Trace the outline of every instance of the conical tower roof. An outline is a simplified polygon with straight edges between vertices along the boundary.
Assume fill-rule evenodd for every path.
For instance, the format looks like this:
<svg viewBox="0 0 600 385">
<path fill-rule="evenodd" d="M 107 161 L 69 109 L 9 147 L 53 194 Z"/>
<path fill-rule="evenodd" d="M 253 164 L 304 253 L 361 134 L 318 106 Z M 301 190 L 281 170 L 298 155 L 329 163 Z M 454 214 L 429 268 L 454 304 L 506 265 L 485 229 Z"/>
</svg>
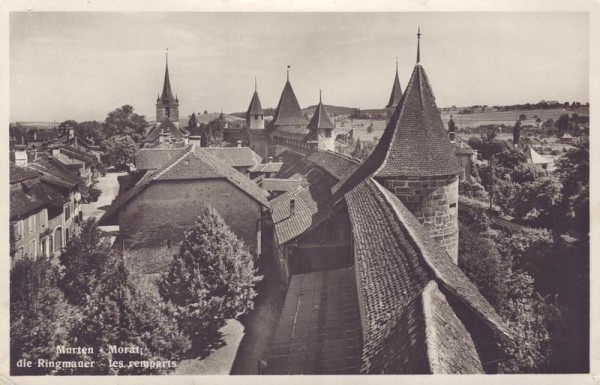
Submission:
<svg viewBox="0 0 600 385">
<path fill-rule="evenodd" d="M 306 125 L 307 121 L 304 117 L 294 92 L 288 78 L 286 82 L 273 118 L 272 125 L 276 126 L 297 125 Z"/>
<path fill-rule="evenodd" d="M 321 96 L 320 100 L 310 121 L 307 128 L 311 130 L 322 129 L 334 129 L 334 126 L 329 117 L 322 103 Z"/>
<path fill-rule="evenodd" d="M 247 115 L 261 115 L 264 113 L 263 112 L 259 96 L 256 90 L 255 90 L 250 103 L 249 107 L 247 111 Z"/>
<path fill-rule="evenodd" d="M 165 74 L 163 88 L 162 93 L 160 99 L 162 101 L 174 101 L 175 99 L 172 92 L 170 83 L 168 65 L 168 54 L 167 52 L 166 65 Z"/>
<path fill-rule="evenodd" d="M 340 196 L 349 191 L 359 183 L 371 176 L 384 178 L 405 177 L 436 177 L 458 175 L 461 171 L 461 167 L 456 158 L 454 149 L 451 144 L 436 104 L 434 95 L 424 69 L 419 62 L 420 56 L 420 46 L 417 52 L 417 63 L 414 68 L 412 75 L 402 97 L 377 145 L 370 155 L 356 171 L 336 192 L 336 196 Z"/>
<path fill-rule="evenodd" d="M 384 155 L 384 160 L 374 175 L 382 177 L 405 176 L 434 176 L 451 175 L 459 173 L 461 169 L 455 156 L 436 104 L 434 95 L 423 67 L 418 62 L 414 69 L 410 80 L 397 108 L 392 116 L 376 150 Z"/>
<path fill-rule="evenodd" d="M 388 104 L 387 103 L 386 108 L 395 108 L 399 103 L 401 99 L 402 95 L 401 85 L 400 84 L 398 72 L 398 64 L 396 61 L 396 72 L 392 90 Z"/>
</svg>

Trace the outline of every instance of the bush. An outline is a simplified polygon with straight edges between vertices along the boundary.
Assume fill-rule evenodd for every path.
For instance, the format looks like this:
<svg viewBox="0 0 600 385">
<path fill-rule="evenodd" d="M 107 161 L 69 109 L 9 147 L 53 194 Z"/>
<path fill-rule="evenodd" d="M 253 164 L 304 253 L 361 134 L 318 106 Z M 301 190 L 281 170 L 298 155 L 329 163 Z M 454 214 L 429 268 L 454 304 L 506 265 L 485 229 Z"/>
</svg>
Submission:
<svg viewBox="0 0 600 385">
<path fill-rule="evenodd" d="M 89 191 L 89 193 L 88 200 L 91 202 L 97 202 L 98 199 L 102 192 L 101 190 L 93 188 L 92 187 Z"/>
</svg>

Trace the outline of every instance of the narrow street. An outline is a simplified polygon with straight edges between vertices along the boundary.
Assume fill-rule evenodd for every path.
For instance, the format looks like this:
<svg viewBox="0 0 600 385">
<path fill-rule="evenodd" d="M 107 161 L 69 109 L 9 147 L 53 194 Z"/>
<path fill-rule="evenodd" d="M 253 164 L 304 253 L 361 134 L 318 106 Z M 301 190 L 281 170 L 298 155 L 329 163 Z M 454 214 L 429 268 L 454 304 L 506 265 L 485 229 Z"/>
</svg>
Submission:
<svg viewBox="0 0 600 385">
<path fill-rule="evenodd" d="M 126 172 L 119 172 L 117 173 L 107 173 L 105 177 L 99 176 L 98 181 L 95 187 L 102 192 L 96 202 L 92 202 L 82 205 L 83 219 L 85 220 L 91 217 L 95 217 L 97 220 L 101 218 L 105 211 L 102 207 L 109 206 L 117 195 L 119 190 L 118 176 L 126 175 Z M 106 231 L 114 231 L 118 229 L 118 226 L 106 226 L 102 228 Z"/>
</svg>

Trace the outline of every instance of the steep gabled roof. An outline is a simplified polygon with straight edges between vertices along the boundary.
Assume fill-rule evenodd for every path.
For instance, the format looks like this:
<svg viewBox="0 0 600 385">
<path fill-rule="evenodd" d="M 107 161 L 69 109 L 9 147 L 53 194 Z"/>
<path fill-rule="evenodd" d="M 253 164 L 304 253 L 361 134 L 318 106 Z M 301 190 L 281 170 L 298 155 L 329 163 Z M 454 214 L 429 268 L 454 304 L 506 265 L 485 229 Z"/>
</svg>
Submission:
<svg viewBox="0 0 600 385">
<path fill-rule="evenodd" d="M 252 97 L 249 107 L 246 113 L 247 117 L 251 115 L 261 115 L 264 113 L 263 112 L 259 96 L 256 90 L 255 90 Z"/>
<path fill-rule="evenodd" d="M 71 158 L 84 162 L 86 166 L 89 166 L 97 164 L 97 158 L 93 155 L 81 151 L 74 147 L 70 146 L 65 146 L 60 148 L 60 152 Z"/>
<path fill-rule="evenodd" d="M 434 282 L 460 301 L 493 330 L 510 339 L 511 334 L 506 325 L 493 308 L 447 254 L 429 235 L 427 231 L 396 197 L 372 178 L 368 178 L 345 195 L 352 228 L 355 262 L 358 273 L 360 295 L 364 306 L 365 346 L 363 353 L 363 372 L 380 371 L 386 364 L 388 373 L 403 373 L 406 369 L 402 360 L 413 355 L 425 354 L 427 365 L 417 362 L 415 368 L 407 369 L 419 373 L 437 370 L 442 373 L 456 370 L 473 373 L 482 371 L 478 356 L 470 346 L 471 336 L 460 321 L 441 293 L 429 293 L 439 298 L 428 298 L 429 306 L 436 305 L 433 309 L 422 304 L 417 306 L 414 301 L 425 301 L 421 297 L 430 283 Z M 387 350 L 394 350 L 399 340 L 393 336 L 400 332 L 396 328 L 401 328 L 410 334 L 414 332 L 420 346 L 412 346 L 413 353 L 396 356 L 381 353 Z M 444 332 L 433 335 L 429 332 L 419 334 L 414 328 L 428 318 L 438 329 L 444 327 L 463 343 L 446 346 Z M 437 352 L 444 349 L 442 357 L 432 355 L 430 344 L 436 346 Z M 446 360 L 442 367 L 438 359 Z M 388 361 L 384 366 L 382 358 Z M 460 364 L 461 356 L 465 362 Z"/>
<path fill-rule="evenodd" d="M 286 126 L 301 125 L 305 126 L 308 122 L 303 115 L 296 97 L 289 80 L 287 80 L 283 90 L 276 110 L 271 124 L 274 126 Z"/>
<path fill-rule="evenodd" d="M 139 149 L 135 156 L 135 163 L 136 169 L 141 170 L 158 169 L 168 162 L 170 160 L 181 155 L 187 149 L 183 148 L 150 148 L 147 147 Z"/>
<path fill-rule="evenodd" d="M 400 102 L 402 95 L 402 94 L 398 73 L 398 68 L 396 65 L 396 72 L 392 90 L 388 104 L 387 103 L 386 108 L 395 108 Z"/>
<path fill-rule="evenodd" d="M 331 121 L 323 105 L 321 100 L 320 100 L 310 121 L 307 127 L 309 130 L 324 129 L 335 129 L 334 125 Z"/>
<path fill-rule="evenodd" d="M 34 170 L 42 173 L 42 180 L 55 185 L 66 188 L 71 189 L 78 185 L 83 183 L 83 179 L 72 174 L 66 166 L 58 160 L 52 157 L 40 157 L 34 161 L 29 163 L 27 167 Z"/>
<path fill-rule="evenodd" d="M 180 155 L 173 158 L 157 170 L 151 170 L 131 189 L 116 199 L 100 220 L 99 223 L 109 223 L 114 215 L 131 199 L 137 195 L 152 183 L 163 181 L 182 180 L 225 179 L 261 204 L 266 207 L 270 207 L 265 192 L 255 183 L 236 170 L 201 148 L 196 148 L 190 144 Z"/>
<path fill-rule="evenodd" d="M 232 167 L 251 167 L 260 165 L 262 162 L 262 158 L 249 147 L 207 147 L 203 149 Z"/>
</svg>

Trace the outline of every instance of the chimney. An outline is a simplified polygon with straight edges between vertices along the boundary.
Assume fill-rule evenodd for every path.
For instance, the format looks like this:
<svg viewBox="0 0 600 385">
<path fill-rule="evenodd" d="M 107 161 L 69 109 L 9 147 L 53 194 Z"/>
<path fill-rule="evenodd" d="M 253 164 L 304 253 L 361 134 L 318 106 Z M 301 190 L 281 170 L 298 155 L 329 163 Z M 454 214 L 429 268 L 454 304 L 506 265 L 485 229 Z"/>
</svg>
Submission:
<svg viewBox="0 0 600 385">
<path fill-rule="evenodd" d="M 68 127 L 68 138 L 69 140 L 73 138 L 74 136 L 74 128 L 72 127 Z"/>
<path fill-rule="evenodd" d="M 273 157 L 269 157 L 268 159 L 268 163 L 272 163 L 273 161 Z"/>
<path fill-rule="evenodd" d="M 15 148 L 15 164 L 18 166 L 26 166 L 28 163 L 28 155 L 26 149 L 27 148 L 22 148 L 21 146 L 17 146 L 20 148 Z"/>
<path fill-rule="evenodd" d="M 295 205 L 296 203 L 294 198 L 290 199 L 290 203 L 289 212 L 290 217 L 294 215 L 295 211 Z"/>
<path fill-rule="evenodd" d="M 193 146 L 198 148 L 201 147 L 201 136 L 189 136 L 189 143 L 193 145 Z"/>
<path fill-rule="evenodd" d="M 243 141 L 239 140 L 237 142 L 237 147 L 242 147 L 242 142 Z"/>
<path fill-rule="evenodd" d="M 33 141 L 37 141 L 37 132 L 34 132 L 33 135 Z"/>
<path fill-rule="evenodd" d="M 60 153 L 60 148 L 58 147 L 53 147 L 52 150 L 52 155 L 54 158 L 59 159 Z"/>
</svg>

